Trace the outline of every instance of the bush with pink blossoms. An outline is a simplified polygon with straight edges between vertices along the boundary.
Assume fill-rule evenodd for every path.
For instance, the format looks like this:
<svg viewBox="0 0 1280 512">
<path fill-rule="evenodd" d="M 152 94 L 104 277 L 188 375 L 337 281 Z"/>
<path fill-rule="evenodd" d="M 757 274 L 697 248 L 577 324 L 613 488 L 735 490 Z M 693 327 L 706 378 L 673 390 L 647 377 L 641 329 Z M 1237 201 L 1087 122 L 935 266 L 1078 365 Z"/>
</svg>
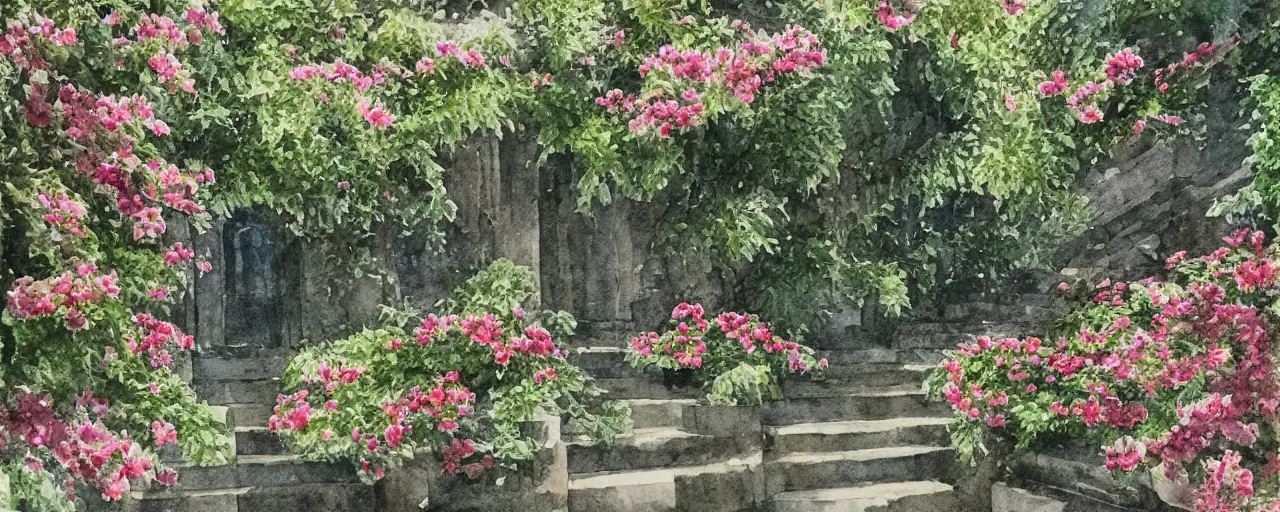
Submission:
<svg viewBox="0 0 1280 512">
<path fill-rule="evenodd" d="M 602 400 L 603 391 L 567 359 L 551 332 L 562 331 L 571 321 L 563 313 L 536 315 L 518 306 L 534 292 L 532 272 L 501 259 L 459 287 L 445 304 L 446 313 L 419 318 L 411 311 L 387 309 L 385 327 L 364 331 L 345 339 L 304 350 L 292 360 L 284 375 L 286 394 L 280 395 L 270 425 L 297 453 L 318 460 L 349 459 L 369 483 L 418 454 L 431 453 L 442 459 L 444 473 L 461 473 L 472 479 L 494 466 L 512 468 L 533 458 L 541 443 L 520 433 L 520 423 L 531 421 L 537 409 L 564 416 L 573 431 L 600 442 L 611 442 L 629 422 L 629 410 L 616 402 Z"/>
<path fill-rule="evenodd" d="M 954 407 L 953 440 L 963 457 L 973 457 L 987 432 L 1012 440 L 1018 450 L 1063 437 L 1082 439 L 1100 446 L 1107 468 L 1122 474 L 1161 466 L 1172 481 L 1188 480 L 1197 490 L 1194 505 L 1201 511 L 1275 510 L 1280 483 L 1280 439 L 1275 428 L 1280 417 L 1280 390 L 1274 357 L 1279 288 L 1275 247 L 1266 247 L 1263 232 L 1241 229 L 1224 239 L 1227 245 L 1206 256 L 1190 259 L 1184 251 L 1168 258 L 1167 276 L 1134 282 L 1103 281 L 1090 291 L 1090 303 L 1065 316 L 1052 338 L 994 339 L 983 337 L 958 347 L 929 378 L 928 388 Z"/>
<path fill-rule="evenodd" d="M 650 332 L 632 338 L 627 360 L 635 367 L 655 366 L 664 370 L 691 372 L 696 383 L 708 389 L 707 399 L 710 403 L 753 405 L 768 399 L 782 398 L 781 382 L 791 374 L 811 374 L 822 371 L 828 364 L 825 359 L 815 359 L 813 349 L 776 335 L 757 315 L 726 312 L 710 319 L 701 304 L 682 303 L 672 310 L 671 321 L 672 329 L 663 333 Z"/>
<path fill-rule="evenodd" d="M 206 37 L 216 38 L 221 32 L 217 14 L 187 2 L 148 2 L 149 13 L 119 1 L 106 20 L 89 2 L 0 1 L 0 162 L 0 275 L 4 304 L 0 319 L 0 480 L 5 480 L 0 510 L 75 511 L 78 489 L 114 501 L 143 484 L 174 485 L 178 474 L 159 461 L 156 450 L 175 443 L 187 460 L 201 464 L 225 463 L 231 454 L 229 434 L 171 366 L 195 341 L 170 321 L 169 294 L 180 297 L 189 283 L 191 250 L 167 240 L 172 222 L 198 229 L 209 222 L 201 202 L 215 174 L 194 159 L 174 155 L 168 121 L 191 115 L 189 94 L 172 97 L 180 91 L 194 93 L 198 73 L 183 64 Z"/>
</svg>

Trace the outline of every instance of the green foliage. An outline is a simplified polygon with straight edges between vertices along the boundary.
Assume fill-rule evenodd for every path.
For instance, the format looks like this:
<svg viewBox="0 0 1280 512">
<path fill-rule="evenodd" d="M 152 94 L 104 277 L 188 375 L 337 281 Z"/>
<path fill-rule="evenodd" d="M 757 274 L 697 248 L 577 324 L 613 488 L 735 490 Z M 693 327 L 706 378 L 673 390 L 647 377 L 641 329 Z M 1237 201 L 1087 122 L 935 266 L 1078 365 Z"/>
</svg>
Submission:
<svg viewBox="0 0 1280 512">
<path fill-rule="evenodd" d="M 567 360 L 544 327 L 526 316 L 519 303 L 534 294 L 534 281 L 530 270 L 501 259 L 460 286 L 444 304 L 458 315 L 429 316 L 410 334 L 406 323 L 416 312 L 390 310 L 387 325 L 330 343 L 307 348 L 292 359 L 284 375 L 284 386 L 291 395 L 282 398 L 271 426 L 285 438 L 293 450 L 315 460 L 350 459 L 369 482 L 380 479 L 385 468 L 393 468 L 422 453 L 430 452 L 442 457 L 446 473 L 468 472 L 490 467 L 490 460 L 509 468 L 532 459 L 543 447 L 522 425 L 535 420 L 538 411 L 565 418 L 571 431 L 593 441 L 609 443 L 627 426 L 630 411 L 618 402 L 603 400 L 604 391 Z M 573 325 L 563 312 L 547 316 L 560 325 Z M 457 443 L 472 443 L 474 452 L 458 456 Z"/>
<path fill-rule="evenodd" d="M 775 335 L 758 316 L 728 312 L 718 315 L 713 322 L 704 318 L 705 312 L 701 304 L 682 303 L 673 310 L 671 322 L 672 329 L 662 334 L 651 332 L 633 338 L 626 359 L 633 367 L 656 367 L 675 376 L 685 375 L 694 383 L 708 390 L 707 401 L 719 405 L 757 405 L 766 400 L 783 399 L 781 382 L 793 374 L 819 373 L 827 367 L 827 360 L 815 358 L 813 349 Z"/>
</svg>

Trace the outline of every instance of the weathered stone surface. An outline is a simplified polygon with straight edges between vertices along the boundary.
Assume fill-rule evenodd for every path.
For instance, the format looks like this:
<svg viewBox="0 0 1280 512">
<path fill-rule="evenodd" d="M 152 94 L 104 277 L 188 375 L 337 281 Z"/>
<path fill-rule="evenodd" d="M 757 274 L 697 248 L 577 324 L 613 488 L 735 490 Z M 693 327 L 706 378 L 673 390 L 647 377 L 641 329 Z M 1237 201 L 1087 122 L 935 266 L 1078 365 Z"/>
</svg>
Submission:
<svg viewBox="0 0 1280 512">
<path fill-rule="evenodd" d="M 227 411 L 227 420 L 229 425 L 241 427 L 267 427 L 269 418 L 273 415 L 274 404 L 270 403 L 233 403 L 231 404 L 225 404 Z"/>
<path fill-rule="evenodd" d="M 568 469 L 570 474 L 591 473 L 702 465 L 760 451 L 760 437 L 717 437 L 695 434 L 671 428 L 650 429 L 636 429 L 632 435 L 622 437 L 613 445 L 572 443 L 568 445 Z"/>
<path fill-rule="evenodd" d="M 938 417 L 950 415 L 946 405 L 929 401 L 922 390 L 889 389 L 868 391 L 843 396 L 798 398 L 766 403 L 761 410 L 762 422 L 767 425 L 787 425 L 803 423 L 855 420 L 870 420 L 900 417 Z"/>
<path fill-rule="evenodd" d="M 675 511 L 677 505 L 674 473 L 668 470 L 657 471 L 617 473 L 570 480 L 568 499 L 569 511 L 574 512 L 668 512 Z"/>
<path fill-rule="evenodd" d="M 193 492 L 180 495 L 170 493 L 155 495 L 144 492 L 132 492 L 118 504 L 105 503 L 93 492 L 85 493 L 86 508 L 94 511 L 141 512 L 186 512 L 190 511 L 211 512 L 239 512 L 238 498 L 252 489 L 240 488 Z"/>
<path fill-rule="evenodd" d="M 937 481 L 915 481 L 911 482 L 896 482 L 850 487 L 788 492 L 781 493 L 773 497 L 773 512 L 899 512 L 951 512 L 956 510 L 951 486 Z"/>
<path fill-rule="evenodd" d="M 361 483 L 339 484 L 312 484 L 283 487 L 256 487 L 238 497 L 238 512 L 303 512 L 372 510 L 376 502 L 373 487 Z"/>
<path fill-rule="evenodd" d="M 1104 468 L 1100 457 L 1094 456 L 1097 450 L 1075 450 L 1075 458 L 1089 460 L 1073 460 L 1064 453 L 1028 453 L 1018 460 L 1018 474 L 1020 478 L 1064 490 L 1119 507 L 1144 508 L 1147 503 L 1160 502 L 1153 489 L 1142 478 L 1130 483 L 1124 483 L 1117 480 Z"/>
<path fill-rule="evenodd" d="M 762 467 L 757 464 L 724 464 L 708 466 L 675 472 L 675 489 L 678 509 L 684 512 L 742 512 L 758 510 L 766 501 L 764 479 Z"/>
<path fill-rule="evenodd" d="M 193 383 L 193 387 L 199 398 L 211 404 L 252 403 L 273 403 L 281 390 L 279 380 L 275 379 L 247 381 L 205 381 Z"/>
<path fill-rule="evenodd" d="M 281 455 L 287 453 L 286 447 L 280 438 L 265 427 L 235 427 L 234 431 L 235 439 L 235 452 L 238 456 L 253 455 Z"/>
<path fill-rule="evenodd" d="M 889 446 L 920 445 L 945 445 L 948 441 L 946 426 L 952 419 L 944 417 L 927 418 L 894 418 L 885 420 L 808 423 L 768 428 L 769 449 L 776 454 L 831 451 L 847 451 Z"/>
<path fill-rule="evenodd" d="M 666 427 L 682 427 L 684 407 L 696 404 L 696 400 L 690 399 L 657 400 L 647 399 L 632 399 L 622 401 L 630 407 L 633 429 L 659 428 Z"/>
<path fill-rule="evenodd" d="M 682 422 L 683 430 L 696 434 L 716 437 L 759 438 L 761 432 L 760 411 L 759 407 L 745 406 L 687 405 L 682 411 Z"/>
<path fill-rule="evenodd" d="M 992 488 L 992 512 L 1063 512 L 1066 506 L 1065 502 L 1059 501 L 1046 496 L 1038 495 L 1026 490 L 1008 486 L 1003 483 L 997 483 Z"/>
<path fill-rule="evenodd" d="M 288 357 L 282 356 L 267 356 L 256 358 L 197 357 L 194 362 L 194 373 L 196 381 L 255 381 L 268 380 L 280 377 L 288 363 Z"/>
<path fill-rule="evenodd" d="M 905 446 L 836 452 L 800 453 L 786 455 L 765 463 L 769 492 L 837 488 L 876 482 L 903 482 L 947 478 L 951 473 L 955 455 L 950 449 L 930 446 Z"/>
</svg>

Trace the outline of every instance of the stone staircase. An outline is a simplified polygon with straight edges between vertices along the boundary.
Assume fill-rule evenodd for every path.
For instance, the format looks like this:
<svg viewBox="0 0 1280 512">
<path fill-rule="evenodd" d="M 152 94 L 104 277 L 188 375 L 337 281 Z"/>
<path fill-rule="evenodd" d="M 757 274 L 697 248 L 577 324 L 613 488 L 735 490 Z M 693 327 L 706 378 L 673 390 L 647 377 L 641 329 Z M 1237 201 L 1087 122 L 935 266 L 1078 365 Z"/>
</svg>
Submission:
<svg viewBox="0 0 1280 512">
<path fill-rule="evenodd" d="M 946 447 L 947 408 L 927 400 L 919 385 L 928 366 L 895 362 L 832 364 L 824 381 L 788 383 L 784 391 L 788 399 L 767 404 L 761 409 L 768 446 L 764 470 L 774 512 L 864 511 L 895 510 L 919 512 L 956 510 L 956 496 L 949 482 L 954 479 L 954 453 Z M 826 353 L 830 359 L 867 360 L 870 354 L 847 353 Z"/>
<path fill-rule="evenodd" d="M 973 298 L 965 304 L 947 306 L 938 319 L 899 324 L 888 346 L 833 346 L 820 351 L 832 364 L 822 380 L 797 379 L 785 383 L 785 399 L 758 407 L 718 407 L 699 405 L 700 390 L 664 386 L 661 374 L 630 369 L 623 360 L 624 349 L 616 347 L 579 348 L 569 357 L 633 411 L 633 427 L 610 446 L 591 444 L 562 429 L 558 439 L 563 448 L 567 512 L 723 512 L 750 511 L 795 512 L 920 512 L 961 510 L 953 452 L 947 446 L 947 407 L 927 400 L 919 384 L 945 351 L 977 335 L 1020 336 L 1053 311 L 1053 297 L 1013 296 L 996 303 Z M 182 467 L 178 486 L 168 489 L 143 489 L 133 492 L 122 510 L 238 512 L 346 511 L 381 507 L 377 488 L 360 483 L 348 465 L 305 462 L 288 453 L 279 439 L 266 428 L 289 354 L 285 351 L 226 349 L 201 353 L 193 362 L 193 386 L 199 395 L 223 411 L 235 435 L 236 463 L 217 467 Z"/>
<path fill-rule="evenodd" d="M 667 389 L 656 375 L 645 375 L 626 368 L 620 348 L 590 348 L 572 357 L 616 396 L 627 399 L 632 408 L 636 431 L 614 447 L 569 445 L 569 511 L 721 511 L 770 510 L 777 512 L 902 510 L 917 512 L 957 510 L 951 484 L 954 455 L 946 446 L 947 408 L 927 400 L 919 385 L 931 365 L 917 364 L 922 356 L 885 349 L 823 353 L 834 362 L 824 381 L 789 381 L 784 390 L 787 399 L 757 408 L 696 406 L 697 391 Z"/>
</svg>

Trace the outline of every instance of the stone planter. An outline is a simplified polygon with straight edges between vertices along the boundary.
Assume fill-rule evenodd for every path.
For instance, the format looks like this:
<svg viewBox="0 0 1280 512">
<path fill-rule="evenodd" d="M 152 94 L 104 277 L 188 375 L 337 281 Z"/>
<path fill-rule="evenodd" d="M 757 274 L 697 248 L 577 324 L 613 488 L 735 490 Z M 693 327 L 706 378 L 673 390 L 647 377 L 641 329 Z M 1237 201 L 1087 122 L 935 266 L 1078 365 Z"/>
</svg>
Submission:
<svg viewBox="0 0 1280 512">
<path fill-rule="evenodd" d="M 515 471 L 500 470 L 488 472 L 475 480 L 469 480 L 463 475 L 441 474 L 441 464 L 436 454 L 426 454 L 389 473 L 377 486 L 379 502 L 378 510 L 386 512 L 459 511 L 480 510 L 498 512 L 549 512 L 567 509 L 568 479 L 566 449 L 560 438 L 560 421 L 558 417 L 541 414 L 536 419 L 521 426 L 522 434 L 543 442 L 543 448 L 534 460 Z"/>
</svg>

